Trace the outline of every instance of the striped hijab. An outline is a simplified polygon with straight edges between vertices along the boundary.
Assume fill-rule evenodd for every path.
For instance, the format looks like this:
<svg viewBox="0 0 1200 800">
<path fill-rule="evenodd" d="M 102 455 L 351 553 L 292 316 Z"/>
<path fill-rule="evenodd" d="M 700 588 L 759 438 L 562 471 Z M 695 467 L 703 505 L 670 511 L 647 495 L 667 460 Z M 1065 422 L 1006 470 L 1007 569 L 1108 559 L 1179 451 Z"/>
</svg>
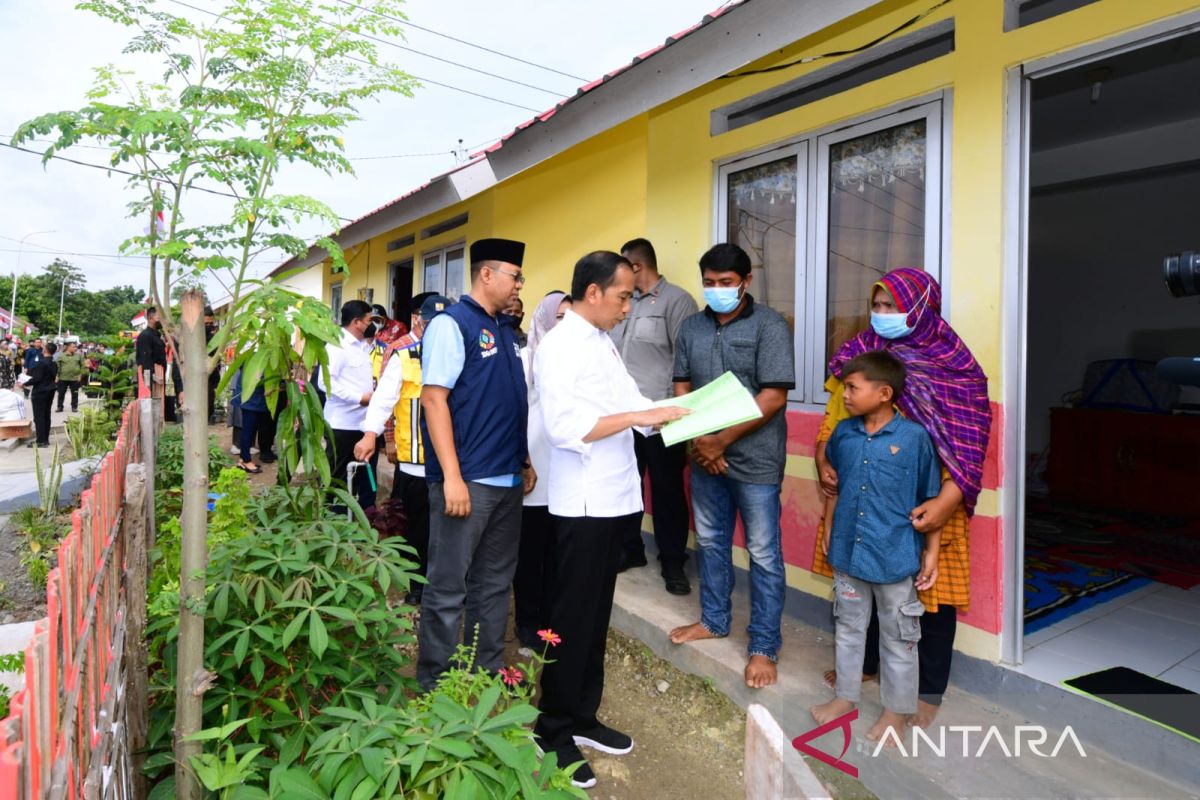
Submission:
<svg viewBox="0 0 1200 800">
<path fill-rule="evenodd" d="M 882 287 L 893 297 L 898 311 L 909 313 L 907 323 L 916 327 L 911 334 L 895 340 L 884 339 L 869 328 L 846 343 L 828 364 L 831 373 L 841 379 L 843 364 L 864 352 L 880 350 L 887 351 L 904 363 L 908 374 L 905 388 L 897 403 L 901 412 L 927 430 L 944 465 L 962 492 L 968 513 L 973 513 L 982 487 L 983 470 L 991 424 L 986 376 L 967 347 L 941 315 L 941 290 L 935 279 L 927 273 L 913 268 L 899 268 L 888 273 L 871 288 Z"/>
</svg>

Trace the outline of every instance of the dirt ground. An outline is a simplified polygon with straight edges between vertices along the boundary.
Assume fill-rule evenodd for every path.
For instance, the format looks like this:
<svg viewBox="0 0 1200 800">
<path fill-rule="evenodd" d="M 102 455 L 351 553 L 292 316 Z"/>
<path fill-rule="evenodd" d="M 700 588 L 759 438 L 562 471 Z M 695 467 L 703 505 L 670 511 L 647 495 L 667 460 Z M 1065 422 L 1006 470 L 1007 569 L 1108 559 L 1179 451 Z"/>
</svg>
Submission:
<svg viewBox="0 0 1200 800">
<path fill-rule="evenodd" d="M 19 561 L 24 545 L 24 538 L 14 527 L 8 517 L 3 517 L 4 521 L 0 528 L 0 591 L 0 624 L 29 621 L 39 619 L 47 614 L 45 589 L 34 587 L 28 580 L 25 566 Z"/>
</svg>

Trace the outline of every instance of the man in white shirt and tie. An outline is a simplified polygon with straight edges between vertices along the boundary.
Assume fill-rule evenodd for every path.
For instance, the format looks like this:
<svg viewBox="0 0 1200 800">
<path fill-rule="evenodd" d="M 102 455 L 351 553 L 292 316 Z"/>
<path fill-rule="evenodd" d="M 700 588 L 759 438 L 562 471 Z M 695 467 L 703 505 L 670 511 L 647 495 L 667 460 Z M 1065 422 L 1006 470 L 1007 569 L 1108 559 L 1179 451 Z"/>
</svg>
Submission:
<svg viewBox="0 0 1200 800">
<path fill-rule="evenodd" d="M 596 716 L 603 692 L 605 644 L 623 541 L 628 531 L 639 529 L 643 512 L 642 489 L 636 465 L 632 428 L 643 428 L 644 434 L 689 412 L 677 407 L 656 408 L 641 394 L 607 333 L 629 313 L 635 278 L 629 260 L 615 253 L 597 250 L 576 263 L 572 284 L 573 307 L 544 339 L 535 356 L 534 369 L 547 438 L 550 443 L 549 510 L 553 520 L 554 582 L 549 588 L 549 627 L 561 637 L 542 676 L 541 714 L 536 729 L 540 748 L 556 751 L 560 766 L 582 761 L 580 745 L 618 756 L 631 751 L 631 738 L 600 723 Z M 574 774 L 573 783 L 586 789 L 596 783 L 595 775 L 585 761 Z"/>
<path fill-rule="evenodd" d="M 353 459 L 353 450 L 362 435 L 362 428 L 374 389 L 374 378 L 369 346 L 365 340 L 365 332 L 371 325 L 372 307 L 363 300 L 350 300 L 341 306 L 342 341 L 339 347 L 327 347 L 329 387 L 324 410 L 324 418 L 332 430 L 332 436 L 327 442 L 327 452 L 333 481 L 345 481 L 349 464 Z M 347 487 L 363 508 L 375 505 L 375 500 L 367 476 L 360 471 L 355 476 L 353 486 Z"/>
</svg>

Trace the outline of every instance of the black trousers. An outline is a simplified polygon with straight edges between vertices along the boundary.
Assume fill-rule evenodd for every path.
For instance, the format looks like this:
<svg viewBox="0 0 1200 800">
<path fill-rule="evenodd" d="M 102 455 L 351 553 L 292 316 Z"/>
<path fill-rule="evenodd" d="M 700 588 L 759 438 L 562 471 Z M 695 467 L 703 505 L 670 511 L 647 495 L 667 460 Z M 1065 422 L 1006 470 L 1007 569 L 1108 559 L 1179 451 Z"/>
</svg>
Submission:
<svg viewBox="0 0 1200 800">
<path fill-rule="evenodd" d="M 269 417 L 268 412 L 252 410 L 241 408 L 242 425 L 239 429 L 238 444 L 241 460 L 246 463 L 252 463 L 251 447 L 254 443 L 257 435 L 261 441 L 261 427 Z M 264 451 L 260 448 L 260 453 Z"/>
<path fill-rule="evenodd" d="M 949 680 L 957 622 L 957 608 L 940 604 L 938 612 L 927 612 L 921 616 L 921 638 L 918 644 L 919 676 L 918 696 L 921 701 L 935 705 L 940 705 Z M 867 633 L 863 673 L 872 675 L 879 674 L 879 624 L 877 614 L 873 611 Z"/>
<path fill-rule="evenodd" d="M 215 411 L 215 399 L 216 389 L 220 382 L 221 374 L 221 370 L 219 366 L 209 375 L 207 393 L 207 410 L 209 419 L 212 419 Z"/>
<path fill-rule="evenodd" d="M 72 411 L 78 410 L 78 401 L 80 381 L 76 380 L 69 381 L 59 380 L 57 384 L 57 410 L 63 411 L 64 400 L 68 390 L 70 390 Z"/>
<path fill-rule="evenodd" d="M 550 586 L 548 580 L 553 559 L 553 548 L 552 519 L 547 506 L 524 506 L 517 566 L 513 584 L 515 628 L 519 640 L 523 646 L 540 649 L 540 643 L 535 632 L 549 626 L 548 615 L 550 604 Z"/>
<path fill-rule="evenodd" d="M 282 407 L 277 407 L 277 414 L 273 416 L 269 412 L 263 412 L 258 426 L 257 443 L 260 453 L 272 453 L 274 449 L 277 432 L 277 420 L 278 414 L 282 409 Z"/>
<path fill-rule="evenodd" d="M 429 540 L 429 525 L 430 519 L 428 482 L 422 477 L 406 474 L 397 466 L 394 475 L 391 499 L 398 499 L 402 502 L 407 520 L 407 531 L 406 540 L 417 552 L 418 574 L 425 576 L 427 571 Z"/>
<path fill-rule="evenodd" d="M 327 454 L 331 467 L 331 478 L 336 483 L 345 484 L 348 465 L 354 460 L 353 449 L 362 436 L 361 430 L 340 430 L 334 429 L 332 433 L 332 438 L 327 441 Z M 375 493 L 372 489 L 365 469 L 360 468 L 356 471 L 352 487 L 347 487 L 364 510 L 376 504 Z M 378 452 L 372 456 L 370 463 L 373 471 L 377 462 Z"/>
<path fill-rule="evenodd" d="M 665 446 L 660 435 L 646 437 L 635 430 L 634 435 L 635 453 L 640 477 L 650 474 L 650 491 L 656 544 L 659 550 L 659 560 L 664 564 L 682 564 L 687 558 L 686 547 L 689 524 L 689 509 L 684 487 L 684 469 L 687 457 L 686 444 L 680 443 L 670 447 Z M 625 536 L 624 545 L 627 552 L 634 554 L 645 553 L 640 527 Z"/>
<path fill-rule="evenodd" d="M 49 390 L 31 392 L 32 411 L 36 434 L 36 442 L 40 445 L 48 445 L 51 426 L 51 414 L 54 397 L 54 390 L 52 386 Z"/>
<path fill-rule="evenodd" d="M 542 672 L 540 714 L 535 730 L 546 748 L 556 748 L 571 742 L 574 734 L 595 727 L 604 685 L 604 655 L 622 543 L 631 531 L 640 528 L 641 513 L 611 518 L 552 516 L 553 555 L 548 626 L 563 640 L 547 654 L 551 661 Z"/>
</svg>

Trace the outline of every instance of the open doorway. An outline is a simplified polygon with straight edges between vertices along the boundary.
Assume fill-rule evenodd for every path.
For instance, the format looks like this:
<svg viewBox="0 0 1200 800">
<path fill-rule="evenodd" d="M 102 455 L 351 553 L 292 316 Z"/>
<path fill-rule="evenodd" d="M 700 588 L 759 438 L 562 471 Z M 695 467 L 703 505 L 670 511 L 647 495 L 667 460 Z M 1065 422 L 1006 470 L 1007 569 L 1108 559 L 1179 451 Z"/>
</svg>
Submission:
<svg viewBox="0 0 1200 800">
<path fill-rule="evenodd" d="M 1200 390 L 1159 379 L 1154 363 L 1167 356 L 1200 355 L 1200 298 L 1172 298 L 1161 280 L 1161 263 L 1167 254 L 1200 249 L 1200 34 L 1187 34 L 1031 79 L 1028 93 L 1027 264 L 1024 569 L 1024 672 L 1052 683 L 1115 669 L 1200 693 L 1200 491 L 1196 482 L 1200 437 Z"/>
<path fill-rule="evenodd" d="M 414 262 L 412 257 L 404 260 L 390 264 L 390 298 L 389 307 L 392 319 L 401 320 L 407 328 L 411 314 L 410 308 L 413 296 Z"/>
</svg>

